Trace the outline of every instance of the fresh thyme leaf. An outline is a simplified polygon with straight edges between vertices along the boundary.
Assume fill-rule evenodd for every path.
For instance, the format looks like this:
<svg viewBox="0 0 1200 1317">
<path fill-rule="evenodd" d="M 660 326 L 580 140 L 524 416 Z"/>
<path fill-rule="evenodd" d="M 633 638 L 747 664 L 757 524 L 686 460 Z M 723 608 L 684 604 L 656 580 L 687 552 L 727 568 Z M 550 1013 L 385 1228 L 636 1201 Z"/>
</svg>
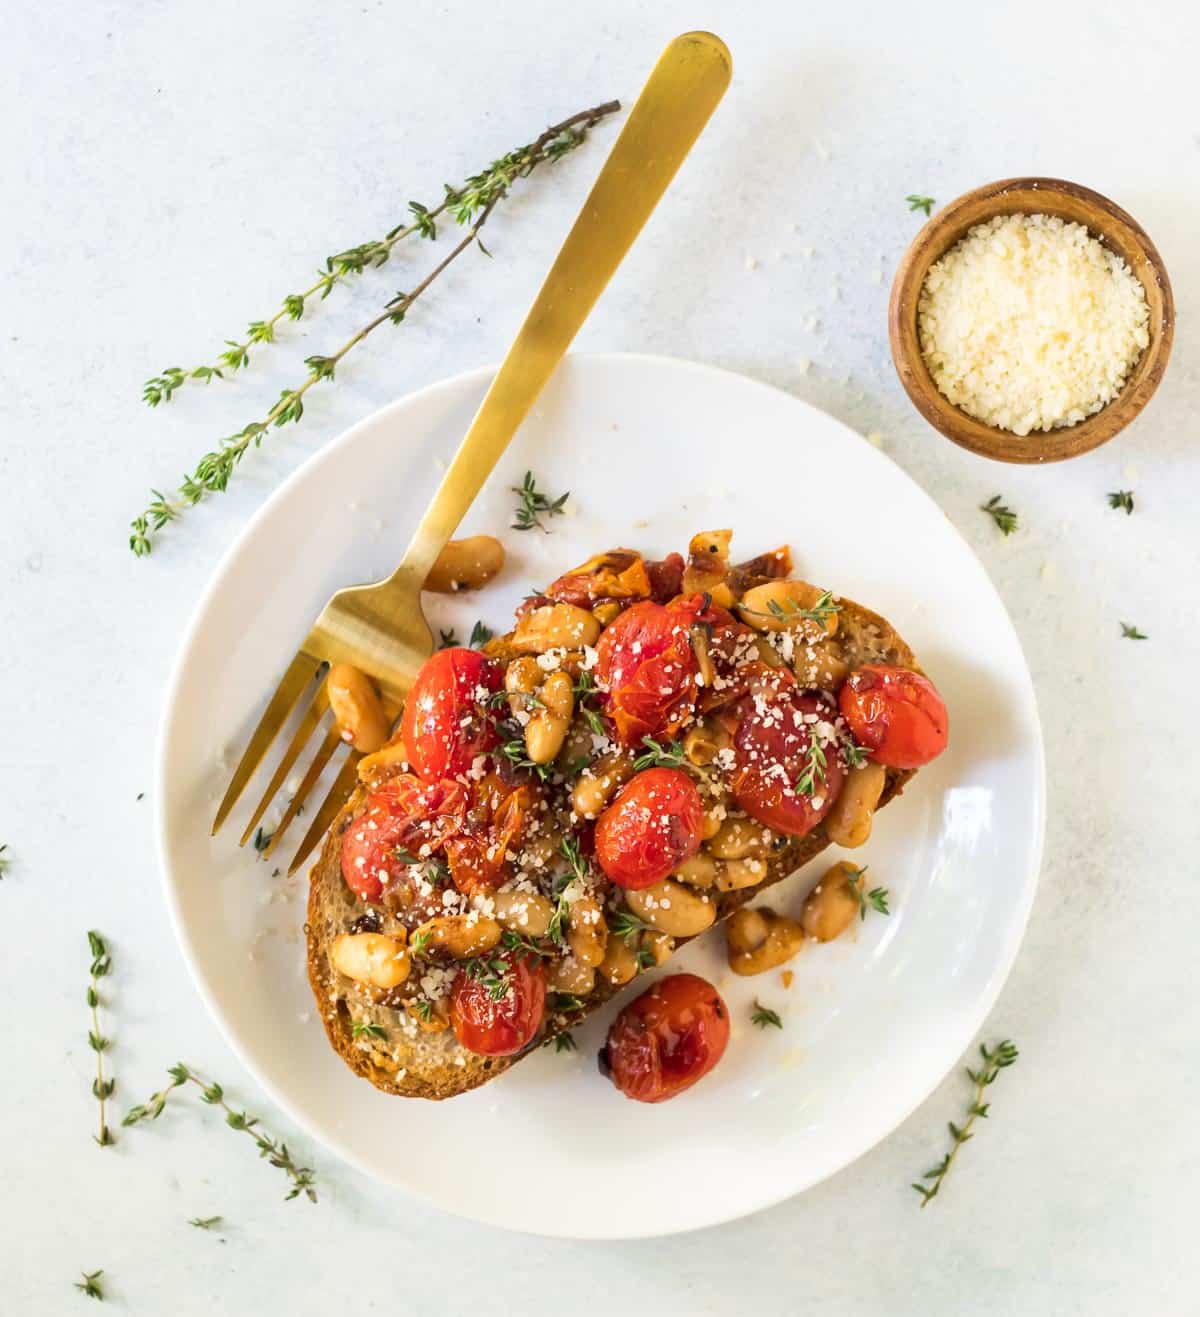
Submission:
<svg viewBox="0 0 1200 1317">
<path fill-rule="evenodd" d="M 424 955 L 432 937 L 432 931 L 428 930 L 423 930 L 415 933 L 409 945 L 410 955 L 415 956 L 420 956 Z"/>
<path fill-rule="evenodd" d="M 88 1297 L 102 1302 L 105 1298 L 101 1282 L 104 1273 L 102 1269 L 89 1273 L 81 1273 L 83 1279 L 75 1283 L 74 1287 Z"/>
<path fill-rule="evenodd" d="M 753 1003 L 751 1018 L 752 1024 L 761 1029 L 771 1027 L 782 1029 L 784 1025 L 779 1014 L 774 1010 L 764 1007 L 756 997 Z"/>
<path fill-rule="evenodd" d="M 512 492 L 516 493 L 520 499 L 511 528 L 524 531 L 536 528 L 548 534 L 547 528 L 541 519 L 542 515 L 551 516 L 562 515 L 564 506 L 569 496 L 569 491 L 553 500 L 537 489 L 535 478 L 531 471 L 526 471 L 521 486 L 511 487 Z"/>
<path fill-rule="evenodd" d="M 824 589 L 810 608 L 803 607 L 794 600 L 786 598 L 782 600 L 770 599 L 765 610 L 742 607 L 741 613 L 787 622 L 796 621 L 812 621 L 824 625 L 830 617 L 841 611 L 841 606 L 833 602 L 832 592 Z"/>
<path fill-rule="evenodd" d="M 852 736 L 848 736 L 841 744 L 842 755 L 847 768 L 855 768 L 863 766 L 868 760 L 871 752 L 865 747 L 859 745 L 854 741 Z"/>
<path fill-rule="evenodd" d="M 585 1002 L 578 995 L 561 992 L 552 992 L 548 995 L 550 1011 L 555 1014 L 573 1014 L 582 1012 L 585 1008 Z"/>
<path fill-rule="evenodd" d="M 493 638 L 494 632 L 480 620 L 476 620 L 471 631 L 468 643 L 471 648 L 480 648 Z"/>
<path fill-rule="evenodd" d="M 275 326 L 283 318 L 300 319 L 311 297 L 325 298 L 338 281 L 384 264 L 395 244 L 412 234 L 431 238 L 438 217 L 445 213 L 466 231 L 463 237 L 410 291 L 400 293 L 331 355 L 307 357 L 308 375 L 296 388 L 285 389 L 266 415 L 219 441 L 184 480 L 173 498 L 155 489 L 145 510 L 131 522 L 130 549 L 139 558 L 151 553 L 155 536 L 184 512 L 214 493 L 223 492 L 249 449 L 259 447 L 271 429 L 300 421 L 304 411 L 303 395 L 318 382 L 332 379 L 338 363 L 382 323 L 401 324 L 410 308 L 460 255 L 479 242 L 479 234 L 494 210 L 509 194 L 514 184 L 545 164 L 554 163 L 584 142 L 591 127 L 621 107 L 615 100 L 578 113 L 547 129 L 536 140 L 501 157 L 458 187 L 446 186 L 443 201 L 433 208 L 410 202 L 411 223 L 400 224 L 381 239 L 330 256 L 312 285 L 300 293 L 289 294 L 271 320 L 251 322 L 244 341 L 227 340 L 227 350 L 218 356 L 217 364 L 185 369 L 173 366 L 147 382 L 142 397 L 152 407 L 168 401 L 188 378 L 208 383 L 247 366 L 251 345 L 273 342 Z"/>
<path fill-rule="evenodd" d="M 378 1023 L 355 1020 L 352 1026 L 352 1035 L 354 1039 L 365 1037 L 384 1039 L 388 1037 L 386 1029 Z"/>
<path fill-rule="evenodd" d="M 610 920 L 609 925 L 610 933 L 621 938 L 631 947 L 635 946 L 636 942 L 644 932 L 654 933 L 653 927 L 641 919 L 628 909 L 619 910 Z"/>
<path fill-rule="evenodd" d="M 223 1223 L 223 1218 L 220 1214 L 209 1217 L 198 1217 L 189 1219 L 189 1224 L 199 1229 L 206 1230 L 210 1230 Z"/>
<path fill-rule="evenodd" d="M 634 760 L 634 771 L 640 771 L 652 767 L 660 767 L 683 768 L 687 766 L 681 742 L 675 739 L 665 747 L 652 737 L 644 736 L 642 742 L 647 751 Z"/>
<path fill-rule="evenodd" d="M 1127 515 L 1131 515 L 1134 508 L 1134 497 L 1131 490 L 1120 490 L 1107 493 L 1107 498 L 1110 508 L 1124 510 Z"/>
<path fill-rule="evenodd" d="M 453 628 L 448 631 L 444 630 L 439 630 L 439 639 L 438 650 L 459 647 L 460 642 Z"/>
<path fill-rule="evenodd" d="M 546 781 L 553 773 L 553 764 L 538 764 L 531 760 L 527 754 L 523 729 L 518 727 L 515 732 L 499 746 L 499 751 L 516 768 L 532 772 L 541 780 Z M 501 724 L 501 730 L 512 730 L 510 724 Z"/>
<path fill-rule="evenodd" d="M 639 946 L 635 951 L 635 958 L 639 972 L 652 967 L 657 963 L 654 956 L 653 952 L 647 948 Z"/>
<path fill-rule="evenodd" d="M 1003 535 L 1008 536 L 1018 528 L 1018 514 L 1014 511 L 1001 503 L 1001 495 L 997 494 L 979 509 L 990 515 Z"/>
<path fill-rule="evenodd" d="M 909 194 L 906 199 L 911 212 L 922 211 L 928 218 L 935 203 L 935 199 L 929 196 L 918 194 Z"/>
<path fill-rule="evenodd" d="M 512 966 L 503 958 L 490 958 L 485 955 L 465 961 L 464 972 L 471 978 L 482 984 L 488 991 L 492 1001 L 499 1002 L 505 999 L 512 990 Z"/>
<path fill-rule="evenodd" d="M 411 1010 L 416 1015 L 425 1023 L 431 1023 L 433 1012 L 433 1004 L 431 1000 L 425 999 L 421 999 L 414 1002 L 410 1003 Z"/>
<path fill-rule="evenodd" d="M 566 769 L 566 775 L 572 779 L 577 778 L 588 766 L 591 762 L 591 757 L 585 754 L 583 754 L 570 761 Z"/>
<path fill-rule="evenodd" d="M 256 852 L 261 853 L 265 851 L 270 844 L 274 834 L 272 833 L 265 833 L 261 825 L 255 832 L 252 843 Z"/>
<path fill-rule="evenodd" d="M 577 1050 L 577 1043 L 570 1032 L 561 1032 L 546 1039 L 543 1043 L 542 1047 L 554 1046 L 556 1053 L 573 1052 Z"/>
<path fill-rule="evenodd" d="M 814 734 L 810 736 L 809 747 L 804 767 L 794 787 L 796 794 L 812 798 L 818 784 L 825 786 L 827 779 L 826 773 L 827 758 L 824 750 Z"/>
<path fill-rule="evenodd" d="M 99 981 L 111 972 L 111 956 L 101 935 L 93 930 L 88 930 L 87 937 L 91 960 L 86 1000 L 90 1013 L 91 1028 L 88 1033 L 89 1048 L 96 1054 L 96 1076 L 92 1084 L 92 1092 L 99 1104 L 99 1132 L 92 1137 L 100 1148 L 111 1146 L 115 1141 L 106 1119 L 106 1103 L 115 1090 L 115 1078 L 105 1076 L 103 1056 L 111 1047 L 111 1039 L 100 1032 L 99 1008 L 103 1003 L 99 990 Z"/>
<path fill-rule="evenodd" d="M 961 1127 L 952 1122 L 947 1123 L 953 1144 L 939 1163 L 923 1174 L 922 1179 L 932 1183 L 914 1182 L 911 1187 L 921 1196 L 923 1209 L 938 1194 L 961 1146 L 972 1137 L 972 1128 L 977 1118 L 988 1118 L 990 1105 L 982 1101 L 985 1090 L 994 1082 L 1001 1070 L 1010 1066 L 1019 1058 L 1018 1048 L 1009 1040 L 1004 1040 L 991 1050 L 981 1044 L 980 1051 L 984 1063 L 976 1070 L 967 1067 L 966 1072 L 975 1088 L 967 1119 Z"/>
<path fill-rule="evenodd" d="M 1121 622 L 1121 633 L 1123 638 L 1128 638 L 1136 640 L 1142 640 L 1149 639 L 1147 635 L 1139 630 L 1137 626 Z"/>
<path fill-rule="evenodd" d="M 314 1173 L 311 1168 L 297 1165 L 285 1143 L 274 1139 L 261 1130 L 259 1119 L 231 1107 L 225 1100 L 223 1087 L 217 1082 L 207 1082 L 197 1073 L 183 1063 L 178 1063 L 167 1070 L 172 1082 L 143 1103 L 130 1108 L 121 1124 L 127 1128 L 147 1119 L 157 1119 L 165 1107 L 172 1091 L 190 1083 L 200 1088 L 200 1100 L 209 1105 L 220 1106 L 225 1114 L 225 1123 L 229 1128 L 246 1133 L 253 1139 L 261 1157 L 266 1159 L 271 1166 L 284 1171 L 291 1184 L 290 1191 L 284 1196 L 287 1202 L 302 1195 L 315 1204 L 317 1200 Z"/>
<path fill-rule="evenodd" d="M 850 874 L 847 884 L 847 889 L 857 902 L 860 920 L 865 920 L 869 908 L 883 915 L 890 915 L 888 904 L 889 889 L 882 887 L 876 887 L 868 892 L 865 888 L 864 876 L 869 866 L 855 867 L 847 864 Z"/>
</svg>

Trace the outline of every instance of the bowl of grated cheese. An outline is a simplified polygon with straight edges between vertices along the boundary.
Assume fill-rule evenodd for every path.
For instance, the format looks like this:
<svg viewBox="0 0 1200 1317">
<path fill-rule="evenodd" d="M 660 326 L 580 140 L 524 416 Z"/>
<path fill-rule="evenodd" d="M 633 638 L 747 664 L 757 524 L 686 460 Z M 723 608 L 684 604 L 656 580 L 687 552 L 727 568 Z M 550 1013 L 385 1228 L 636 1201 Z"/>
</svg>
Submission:
<svg viewBox="0 0 1200 1317">
<path fill-rule="evenodd" d="M 972 190 L 932 216 L 911 245 L 895 275 L 888 312 L 892 356 L 903 387 L 924 418 L 947 438 L 982 456 L 1014 463 L 1053 462 L 1080 455 L 1108 441 L 1135 418 L 1153 395 L 1167 364 L 1173 336 L 1174 306 L 1167 272 L 1151 239 L 1127 212 L 1099 193 L 1065 180 L 1029 177 L 1003 180 Z"/>
</svg>

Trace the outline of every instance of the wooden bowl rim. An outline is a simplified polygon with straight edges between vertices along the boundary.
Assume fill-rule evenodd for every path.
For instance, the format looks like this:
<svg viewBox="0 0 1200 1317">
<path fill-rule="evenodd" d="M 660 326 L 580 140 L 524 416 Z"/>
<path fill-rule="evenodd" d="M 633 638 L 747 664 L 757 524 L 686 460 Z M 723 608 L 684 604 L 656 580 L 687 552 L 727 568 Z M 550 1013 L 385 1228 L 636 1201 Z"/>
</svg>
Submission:
<svg viewBox="0 0 1200 1317">
<path fill-rule="evenodd" d="M 1128 212 L 1100 193 L 1069 180 L 1038 176 L 1023 176 L 994 181 L 964 193 L 930 217 L 909 246 L 893 279 L 888 314 L 890 348 L 900 382 L 921 415 L 946 438 L 981 456 L 1012 463 L 1039 464 L 1064 460 L 1089 452 L 1114 437 L 1139 414 L 1157 389 L 1171 352 L 1175 316 L 1172 289 L 1164 263 L 1149 235 Z M 916 329 L 916 305 L 928 268 L 972 227 L 998 215 L 1039 212 L 1028 204 L 1028 193 L 1044 194 L 1052 203 L 1055 196 L 1066 196 L 1084 205 L 1089 233 L 1124 256 L 1112 233 L 1117 229 L 1140 256 L 1139 267 L 1131 269 L 1143 286 L 1150 309 L 1150 340 L 1119 394 L 1096 414 L 1073 426 L 1022 437 L 979 421 L 949 402 L 937 388 L 921 355 Z M 994 202 L 986 213 L 963 219 L 982 202 Z"/>
</svg>

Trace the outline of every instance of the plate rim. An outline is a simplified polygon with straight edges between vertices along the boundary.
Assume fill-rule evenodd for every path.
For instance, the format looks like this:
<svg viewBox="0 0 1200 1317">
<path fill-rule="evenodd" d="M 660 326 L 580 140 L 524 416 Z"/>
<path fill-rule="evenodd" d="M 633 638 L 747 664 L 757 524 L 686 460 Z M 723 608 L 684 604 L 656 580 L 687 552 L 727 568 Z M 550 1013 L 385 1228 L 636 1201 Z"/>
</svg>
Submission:
<svg viewBox="0 0 1200 1317">
<path fill-rule="evenodd" d="M 211 600 L 224 585 L 243 544 L 314 466 L 330 461 L 364 429 L 381 423 L 390 413 L 444 392 L 477 386 L 494 377 L 499 364 L 485 364 L 436 381 L 392 399 L 339 432 L 300 463 L 264 501 L 229 543 L 193 606 L 175 653 L 160 710 L 154 753 L 155 837 L 163 897 L 175 938 L 191 981 L 221 1036 L 245 1070 L 282 1113 L 314 1143 L 388 1190 L 456 1218 L 531 1237 L 603 1241 L 663 1238 L 718 1226 L 766 1211 L 808 1191 L 852 1165 L 894 1133 L 944 1081 L 986 1021 L 1009 978 L 1028 925 L 1039 882 L 1044 854 L 1047 796 L 1045 742 L 1036 689 L 1021 640 L 1006 606 L 981 559 L 932 497 L 902 466 L 875 452 L 941 518 L 988 583 L 1020 657 L 1020 679 L 1028 702 L 1034 745 L 1033 843 L 1021 895 L 1005 946 L 1001 946 L 989 991 L 979 996 L 968 1035 L 954 1038 L 956 1051 L 906 1109 L 847 1160 L 800 1186 L 768 1194 L 752 1207 L 698 1221 L 645 1230 L 546 1231 L 469 1213 L 444 1203 L 419 1186 L 398 1183 L 364 1161 L 332 1132 L 318 1127 L 295 1108 L 287 1095 L 264 1075 L 209 990 L 196 948 L 187 930 L 171 873 L 168 843 L 167 770 L 170 735 L 186 663 Z M 857 436 L 850 424 L 782 388 L 729 368 L 669 355 L 623 351 L 585 351 L 566 354 L 573 363 L 693 371 L 782 398 Z"/>
</svg>

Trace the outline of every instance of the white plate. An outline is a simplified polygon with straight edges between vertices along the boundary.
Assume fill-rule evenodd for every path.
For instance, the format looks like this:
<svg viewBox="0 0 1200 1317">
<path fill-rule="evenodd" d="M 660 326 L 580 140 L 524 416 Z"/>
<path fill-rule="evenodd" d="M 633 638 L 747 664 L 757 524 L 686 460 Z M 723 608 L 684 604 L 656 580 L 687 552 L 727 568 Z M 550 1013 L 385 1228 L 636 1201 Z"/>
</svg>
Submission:
<svg viewBox="0 0 1200 1317">
<path fill-rule="evenodd" d="M 688 948 L 671 967 L 695 970 L 719 984 L 736 1023 L 721 1067 L 693 1090 L 661 1108 L 625 1101 L 595 1069 L 612 1005 L 578 1031 L 578 1054 L 538 1053 L 483 1090 L 440 1104 L 388 1098 L 352 1074 L 326 1045 L 302 964 L 303 881 L 288 884 L 234 845 L 248 799 L 218 839 L 208 836 L 216 799 L 265 699 L 320 606 L 338 586 L 378 577 L 395 564 L 492 374 L 478 370 L 388 405 L 312 458 L 261 510 L 226 556 L 184 639 L 162 726 L 157 797 L 166 893 L 182 948 L 201 993 L 241 1059 L 291 1117 L 350 1164 L 447 1210 L 493 1224 L 559 1237 L 624 1238 L 684 1231 L 733 1219 L 796 1194 L 850 1163 L 891 1131 L 926 1097 L 973 1040 L 1011 967 L 1033 899 L 1043 834 L 1045 766 L 1030 675 L 1007 615 L 981 566 L 937 507 L 893 463 L 844 426 L 791 396 L 733 374 L 669 359 L 600 354 L 567 359 L 474 507 L 466 529 L 501 531 L 511 551 L 502 584 L 433 614 L 465 634 L 477 614 L 501 630 L 520 596 L 596 551 L 621 543 L 657 554 L 685 547 L 693 531 L 730 525 L 740 557 L 790 542 L 801 575 L 865 603 L 891 619 L 938 683 L 951 712 L 951 749 L 880 816 L 870 845 L 856 856 L 891 893 L 892 917 L 873 914 L 840 942 L 804 951 L 788 991 L 776 973 L 743 982 L 726 971 L 720 933 Z M 514 486 L 528 467 L 550 493 L 570 489 L 573 516 L 554 519 L 551 535 L 509 532 Z M 793 910 L 822 861 L 771 894 L 773 903 Z M 750 1002 L 756 995 L 785 1018 L 782 1032 L 750 1027 Z"/>
</svg>

